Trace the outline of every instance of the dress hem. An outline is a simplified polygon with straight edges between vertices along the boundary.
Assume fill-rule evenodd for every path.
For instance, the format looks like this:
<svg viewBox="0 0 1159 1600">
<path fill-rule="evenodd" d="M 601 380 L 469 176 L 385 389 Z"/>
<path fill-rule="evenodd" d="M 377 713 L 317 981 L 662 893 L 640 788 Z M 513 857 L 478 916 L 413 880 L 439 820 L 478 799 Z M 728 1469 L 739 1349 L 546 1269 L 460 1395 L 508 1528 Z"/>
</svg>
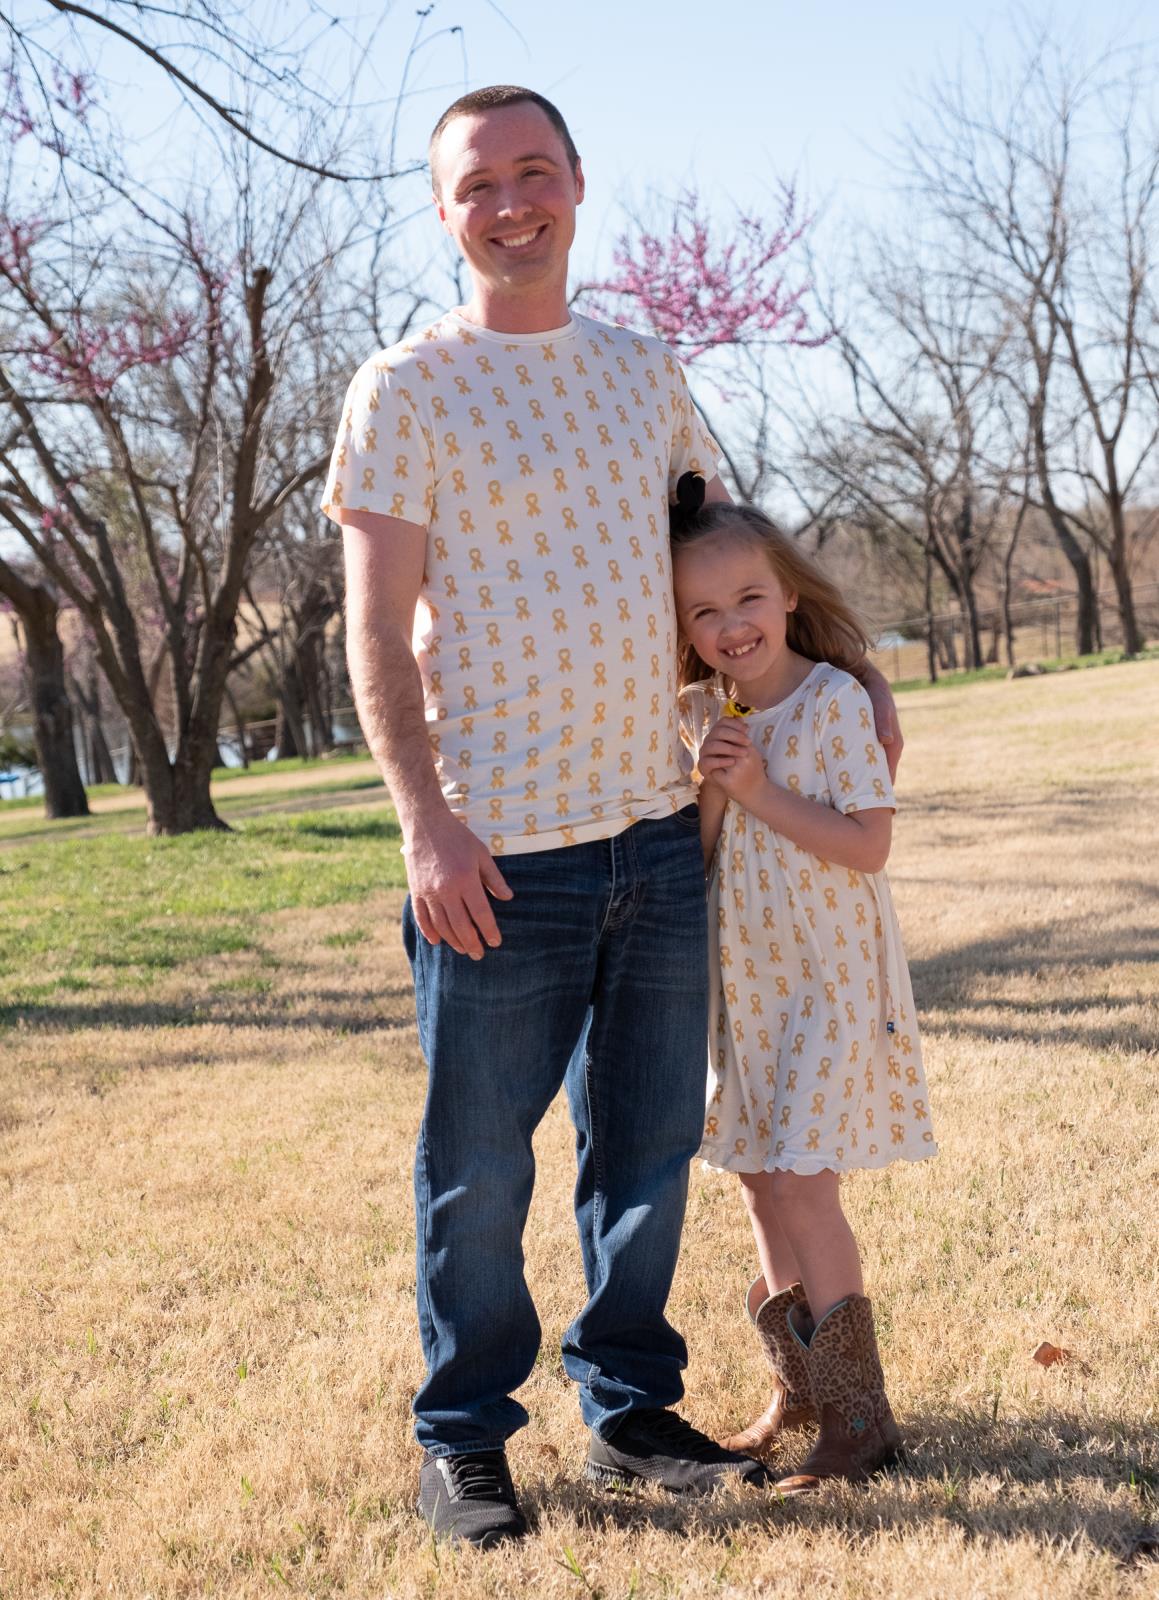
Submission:
<svg viewBox="0 0 1159 1600">
<path fill-rule="evenodd" d="M 803 1176 L 812 1176 L 824 1171 L 834 1171 L 840 1175 L 859 1170 L 879 1170 L 896 1162 L 916 1163 L 931 1159 L 940 1152 L 935 1144 L 916 1153 L 905 1151 L 898 1152 L 886 1151 L 875 1157 L 840 1162 L 822 1157 L 779 1159 L 761 1162 L 759 1166 L 753 1167 L 751 1158 L 737 1155 L 735 1151 L 717 1152 L 710 1147 L 702 1146 L 698 1154 L 705 1165 L 714 1170 L 727 1171 L 739 1174 L 750 1174 L 758 1172 L 787 1171 Z"/>
</svg>

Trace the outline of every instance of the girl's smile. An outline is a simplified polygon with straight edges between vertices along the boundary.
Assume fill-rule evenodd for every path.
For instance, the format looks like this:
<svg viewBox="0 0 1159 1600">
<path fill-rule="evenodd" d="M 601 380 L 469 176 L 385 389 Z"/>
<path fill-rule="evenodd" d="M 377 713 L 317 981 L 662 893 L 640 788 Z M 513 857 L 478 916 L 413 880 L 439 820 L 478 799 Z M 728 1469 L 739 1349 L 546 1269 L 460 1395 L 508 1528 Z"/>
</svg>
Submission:
<svg viewBox="0 0 1159 1600">
<path fill-rule="evenodd" d="M 708 537 L 675 552 L 674 587 L 678 619 L 682 630 L 704 664 L 735 682 L 741 698 L 756 706 L 774 704 L 794 689 L 811 665 L 789 648 L 786 637 L 789 614 L 796 608 L 797 595 L 783 587 L 764 552 L 744 539 Z"/>
</svg>

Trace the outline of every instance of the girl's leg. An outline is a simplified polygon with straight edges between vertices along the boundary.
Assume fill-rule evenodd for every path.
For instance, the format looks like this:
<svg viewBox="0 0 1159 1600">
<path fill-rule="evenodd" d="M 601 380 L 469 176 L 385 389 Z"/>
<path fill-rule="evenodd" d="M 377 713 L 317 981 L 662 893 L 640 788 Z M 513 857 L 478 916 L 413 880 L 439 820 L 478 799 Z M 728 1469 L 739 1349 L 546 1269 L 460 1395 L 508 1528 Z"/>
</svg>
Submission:
<svg viewBox="0 0 1159 1600">
<path fill-rule="evenodd" d="M 767 1172 L 738 1174 L 749 1216 L 767 1296 L 771 1297 L 802 1280 L 797 1258 L 776 1216 L 772 1198 L 772 1174 Z M 749 1305 L 750 1315 L 757 1308 Z"/>
<path fill-rule="evenodd" d="M 767 1174 L 767 1206 L 787 1247 L 788 1259 L 796 1258 L 814 1322 L 819 1322 L 831 1308 L 848 1297 L 864 1293 L 859 1250 L 841 1206 L 838 1174 L 828 1170 L 808 1176 L 780 1170 Z"/>
</svg>

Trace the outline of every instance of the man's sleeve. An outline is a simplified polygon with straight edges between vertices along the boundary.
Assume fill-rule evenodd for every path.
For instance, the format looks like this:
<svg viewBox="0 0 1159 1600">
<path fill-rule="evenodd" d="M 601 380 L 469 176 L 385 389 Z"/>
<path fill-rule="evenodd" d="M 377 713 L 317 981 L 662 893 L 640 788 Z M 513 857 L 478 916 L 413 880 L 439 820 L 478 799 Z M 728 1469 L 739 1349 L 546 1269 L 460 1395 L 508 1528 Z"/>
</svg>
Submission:
<svg viewBox="0 0 1159 1600">
<path fill-rule="evenodd" d="M 687 471 L 697 473 L 709 480 L 718 474 L 721 452 L 692 401 L 683 369 L 673 352 L 665 350 L 665 367 L 670 376 L 670 404 L 672 428 L 668 490 L 669 498 L 674 499 L 677 480 Z"/>
<path fill-rule="evenodd" d="M 342 510 L 362 510 L 428 526 L 434 494 L 433 436 L 414 408 L 408 389 L 384 363 L 367 362 L 355 375 L 347 391 L 321 503 L 321 510 L 334 521 L 340 521 Z"/>
</svg>

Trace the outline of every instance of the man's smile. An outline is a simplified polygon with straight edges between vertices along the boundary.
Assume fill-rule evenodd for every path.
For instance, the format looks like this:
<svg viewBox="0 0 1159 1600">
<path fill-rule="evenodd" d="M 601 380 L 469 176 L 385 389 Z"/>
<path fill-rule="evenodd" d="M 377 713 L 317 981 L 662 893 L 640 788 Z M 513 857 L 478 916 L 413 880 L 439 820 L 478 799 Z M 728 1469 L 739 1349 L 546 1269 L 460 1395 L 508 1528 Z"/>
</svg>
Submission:
<svg viewBox="0 0 1159 1600">
<path fill-rule="evenodd" d="M 541 224 L 529 230 L 516 234 L 505 236 L 496 236 L 492 241 L 507 250 L 523 248 L 530 244 L 541 235 L 547 224 Z"/>
</svg>

